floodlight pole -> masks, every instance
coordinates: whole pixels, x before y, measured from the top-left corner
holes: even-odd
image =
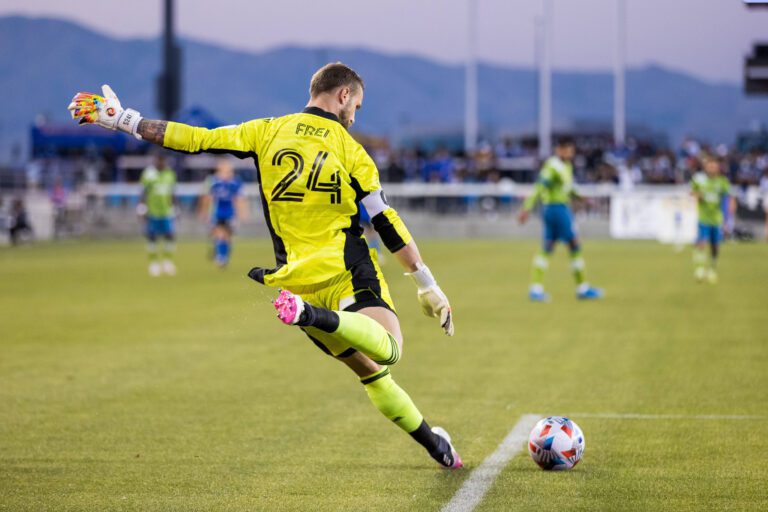
[[[158,109],[162,114],[164,119],[173,120],[181,104],[181,51],[175,40],[174,27],[174,0],[163,0],[163,13],[164,25],[162,51],[163,68],[157,78],[157,91]]]
[[[536,44],[539,67],[539,121],[538,125],[539,157],[543,159],[550,157],[552,146],[552,103],[551,80],[551,33],[553,5],[551,0],[543,0],[543,16],[536,23]]]
[[[476,47],[477,5],[477,0],[467,0],[468,14],[467,20],[468,24],[467,28],[468,36],[467,43],[468,51],[465,69],[465,109],[464,144],[465,152],[469,153],[475,150],[478,139],[478,107]]]
[[[626,48],[626,0],[616,0],[617,11],[616,30],[616,39],[614,61],[614,109],[613,136],[615,146],[619,147],[625,145],[626,135],[626,101],[625,70]]]

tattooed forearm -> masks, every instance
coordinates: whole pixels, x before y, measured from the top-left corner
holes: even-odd
[[[163,145],[166,130],[168,122],[159,120],[142,119],[139,123],[137,130],[138,133],[143,139],[158,145]]]

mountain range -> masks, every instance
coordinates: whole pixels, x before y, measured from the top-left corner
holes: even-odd
[[[258,53],[239,51],[182,37],[183,65],[182,106],[201,106],[224,124],[298,111],[306,104],[309,77],[316,68],[329,61],[341,60],[358,70],[366,82],[366,101],[356,124],[358,131],[398,138],[405,134],[459,131],[463,121],[464,68],[410,55],[392,55],[368,49],[284,47]],[[141,111],[144,116],[157,116],[154,99],[155,81],[161,65],[161,39],[117,39],[65,20],[11,16],[0,17],[0,94],[5,101],[0,113],[0,162],[14,144],[26,145],[29,128],[40,114],[54,122],[67,122],[66,106],[75,92],[84,90],[98,92],[101,83],[109,83],[125,105]],[[630,129],[636,125],[667,136],[675,143],[688,134],[714,142],[732,143],[736,133],[768,119],[768,100],[747,98],[738,83],[711,83],[686,74],[654,65],[627,70],[627,116]],[[483,64],[479,66],[479,112],[482,129],[485,134],[535,132],[537,115],[537,70]],[[609,126],[612,106],[612,78],[610,73],[566,71],[553,72],[553,104],[554,126],[565,129],[584,122]]]

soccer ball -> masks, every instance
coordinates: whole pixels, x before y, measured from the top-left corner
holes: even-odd
[[[531,457],[543,470],[565,470],[573,468],[581,459],[585,446],[585,438],[579,426],[571,420],[564,417],[552,416],[540,420],[534,427],[529,436],[528,450]]]

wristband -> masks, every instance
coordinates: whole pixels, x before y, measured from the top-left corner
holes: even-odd
[[[420,290],[426,289],[436,285],[436,282],[429,268],[424,263],[416,263],[417,270],[412,273],[406,273],[405,275],[411,278]]]
[[[128,108],[123,111],[116,124],[116,128],[121,131],[134,135],[137,139],[142,140],[142,136],[137,133],[138,125],[142,118],[139,112],[133,109]]]

